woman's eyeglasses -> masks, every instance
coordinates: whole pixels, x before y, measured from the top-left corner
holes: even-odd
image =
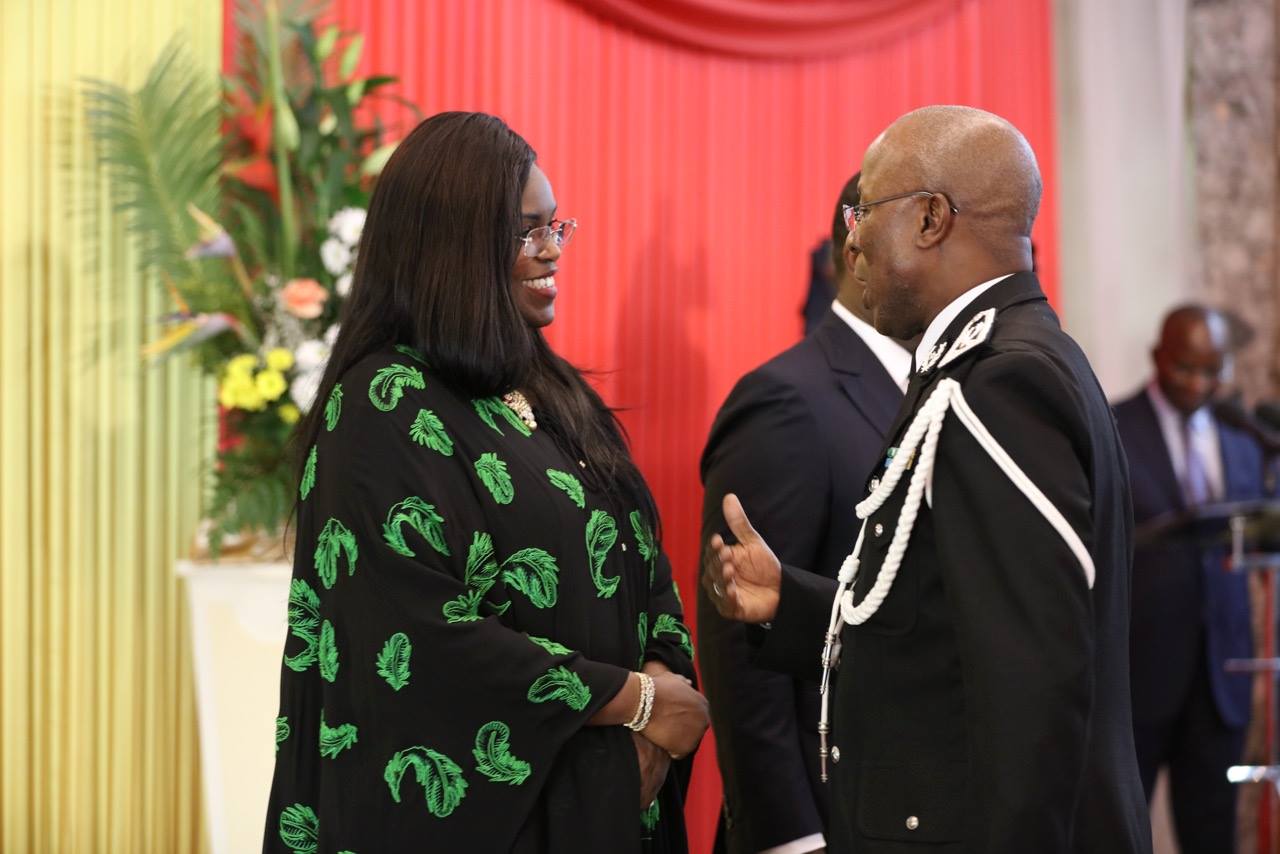
[[[577,223],[575,218],[563,221],[553,221],[547,225],[532,228],[515,236],[524,243],[520,252],[524,255],[530,257],[536,257],[548,248],[553,240],[558,249],[566,246],[570,241],[577,228]]]

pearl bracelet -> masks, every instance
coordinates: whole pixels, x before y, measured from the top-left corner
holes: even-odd
[[[641,694],[635,715],[625,726],[635,732],[641,732],[648,726],[652,713],[655,695],[655,685],[652,677],[642,672],[638,672],[640,683]]]

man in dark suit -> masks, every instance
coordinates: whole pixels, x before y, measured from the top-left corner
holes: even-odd
[[[1082,352],[1062,331],[1031,270],[1030,235],[1042,188],[1034,154],[1018,130],[999,117],[966,107],[930,107],[907,114],[878,137],[866,154],[851,237],[859,251],[855,267],[878,331],[902,339],[923,331],[914,374],[878,469],[868,480],[858,558],[842,569],[840,591],[827,577],[783,567],[731,494],[723,508],[736,545],[713,536],[702,582],[722,615],[749,622],[763,662],[815,674],[821,657],[839,662],[829,696],[833,711],[827,767],[832,783],[828,848],[856,854],[899,854],[908,850],[972,854],[1123,854],[1150,852],[1150,829],[1133,746],[1128,647],[1131,524],[1126,465],[1109,407]],[[824,650],[824,625],[837,646]]]
[[[734,492],[752,508],[754,521],[765,536],[778,542],[783,561],[833,577],[857,536],[857,521],[850,509],[861,496],[861,486],[843,473],[870,469],[900,402],[910,368],[910,355],[900,344],[876,332],[867,321],[860,290],[850,272],[842,207],[858,203],[856,175],[843,188],[833,214],[833,244],[841,253],[833,258],[838,290],[812,335],[744,376],[737,384],[715,418],[701,462],[704,491],[702,542],[725,530],[720,509],[724,494]],[[756,667],[750,660],[744,625],[721,618],[700,589],[697,628],[703,686],[710,700],[725,801],[719,834],[721,847],[730,854],[805,854],[823,849],[827,813],[826,788],[818,781],[817,754],[818,693],[816,680],[794,678]]]
[[[1137,753],[1144,789],[1150,799],[1159,767],[1168,764],[1173,815],[1182,854],[1212,854],[1234,851],[1236,788],[1226,780],[1225,769],[1240,761],[1250,710],[1251,679],[1223,671],[1226,659],[1252,656],[1246,576],[1224,572],[1223,550],[1205,547],[1181,537],[1138,548],[1135,553],[1132,596],[1131,671]],[[1253,438],[1216,420],[1209,408],[1229,357],[1229,328],[1222,315],[1200,306],[1184,306],[1166,316],[1153,357],[1155,376],[1147,387],[1114,408],[1128,458],[1136,523],[1209,502],[1260,498],[1263,494],[1263,459]]]

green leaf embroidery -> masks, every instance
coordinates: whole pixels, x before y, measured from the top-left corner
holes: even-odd
[[[514,497],[514,488],[505,463],[494,453],[483,453],[474,464],[477,474],[495,500],[500,505],[506,505],[511,503]]]
[[[575,711],[582,711],[591,701],[591,692],[576,673],[563,666],[557,666],[536,679],[529,689],[528,698],[531,702],[540,703],[557,700],[562,701]]]
[[[317,446],[313,445],[309,453],[305,464],[303,474],[299,486],[299,494],[301,500],[305,500],[309,495],[314,487],[316,480],[317,457],[318,451]]]
[[[503,562],[502,578],[504,582],[527,596],[536,608],[550,608],[556,604],[558,592],[558,568],[554,557],[542,549],[534,548],[527,548],[514,553]]]
[[[500,605],[487,601],[482,602],[486,607],[490,608],[493,613],[497,615],[503,615],[508,611],[511,605],[510,600]]]
[[[319,731],[319,751],[321,756],[332,759],[337,757],[337,755],[357,742],[357,729],[353,724],[347,723],[341,724],[336,727],[329,727],[326,723],[322,709]]]
[[[331,589],[336,580],[338,563],[341,554],[345,553],[349,577],[354,574],[358,555],[358,548],[355,536],[337,518],[329,518],[319,536],[314,556],[314,564],[319,578],[325,589]]]
[[[672,578],[672,590],[677,602],[683,612],[683,602],[676,579]]]
[[[397,691],[407,685],[411,674],[409,665],[412,648],[408,635],[398,631],[386,641],[376,660],[378,675],[382,676],[393,689]]]
[[[482,726],[477,733],[473,754],[477,763],[477,770],[492,781],[512,785],[520,785],[529,777],[531,770],[530,764],[513,756],[509,749],[510,730],[507,724],[499,721],[493,721]]]
[[[695,656],[688,628],[671,614],[660,614],[655,622],[653,629],[653,636],[656,640],[660,634],[671,634],[676,636],[678,645],[691,659]]]
[[[279,821],[279,834],[284,844],[295,854],[315,854],[318,848],[319,821],[312,808],[302,804],[294,804],[282,811]]]
[[[422,786],[428,810],[437,817],[444,818],[451,814],[461,801],[468,786],[458,765],[447,756],[436,751],[420,746],[413,746],[397,752],[389,761],[384,771],[384,778],[396,803],[401,803],[401,782],[406,771],[412,766],[418,783]]]
[[[573,474],[553,469],[547,469],[546,474],[553,485],[565,492],[578,508],[585,509],[585,492],[580,482]]]
[[[481,619],[478,611],[485,592],[479,589],[470,589],[453,600],[446,602],[442,608],[442,612],[448,623],[452,624],[456,623],[477,621]]]
[[[617,540],[617,527],[613,517],[603,510],[593,510],[586,528],[586,544],[590,563],[592,579],[597,589],[599,598],[611,598],[615,593],[621,577],[606,578],[603,575],[603,568],[608,553]]]
[[[426,503],[419,497],[408,497],[391,508],[383,528],[383,538],[391,549],[406,557],[414,557],[415,554],[406,543],[401,525],[407,524],[421,535],[440,555],[449,556],[450,552],[444,538],[443,528],[444,518],[435,512],[434,506]]]
[[[499,569],[495,558],[491,535],[485,532],[476,531],[473,536],[473,540],[469,549],[464,578],[464,583],[469,587],[475,587],[486,583],[491,585],[496,581]]]
[[[660,818],[660,813],[659,802],[655,799],[648,809],[642,812],[641,817],[641,823],[645,830],[652,832],[656,827]]]
[[[319,671],[322,678],[331,683],[335,681],[337,671],[339,667],[338,653],[332,624],[327,619],[323,621],[320,633],[318,651]]]
[[[572,654],[572,650],[554,641],[536,636],[528,635],[528,639],[535,644],[543,648],[549,653],[553,655],[565,655]]]
[[[402,354],[407,356],[417,361],[425,366],[427,364],[423,355],[415,348],[402,344],[398,344],[393,348]]]
[[[630,513],[629,517],[640,554],[645,561],[652,561],[656,556],[656,549],[652,533],[645,521],[640,511],[636,510]]]
[[[297,672],[304,672],[317,661],[317,632],[320,626],[319,608],[320,604],[318,596],[312,588],[302,579],[293,579],[291,583],[288,604],[288,621],[291,634],[304,642],[306,648],[295,656],[285,656],[284,665]]]
[[[639,663],[642,668],[644,662],[648,636],[648,616],[647,612],[641,612],[638,617],[638,623],[637,627],[639,643]]]
[[[343,392],[341,383],[337,383],[334,387],[328,399],[325,407],[324,416],[327,430],[332,431],[336,428],[341,414]]]
[[[410,428],[410,436],[412,440],[447,457],[453,456],[454,443],[445,430],[442,422],[432,410],[426,409],[420,409]]]
[[[291,733],[291,729],[288,723],[287,716],[281,716],[276,718],[276,730],[275,739],[276,751],[278,754],[279,745],[289,738]]]
[[[496,422],[495,416],[502,418],[513,428],[526,437],[532,436],[532,432],[526,424],[507,406],[497,397],[473,399],[473,408],[484,423],[501,435],[505,435]]]
[[[380,369],[375,375],[369,387],[369,399],[376,408],[384,412],[392,411],[403,396],[405,386],[421,390],[425,388],[425,380],[422,373],[417,368],[396,363]]]

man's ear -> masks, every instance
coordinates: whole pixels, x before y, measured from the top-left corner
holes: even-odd
[[[916,246],[923,249],[935,247],[949,234],[954,222],[954,215],[949,197],[941,193],[935,193],[927,198],[916,239]]]

